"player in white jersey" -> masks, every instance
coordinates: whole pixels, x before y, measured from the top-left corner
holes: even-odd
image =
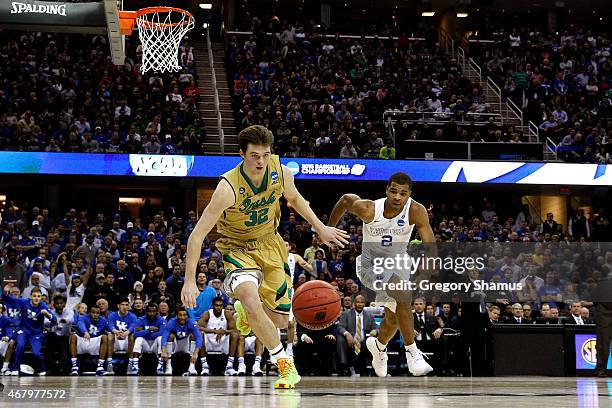
[[[239,374],[234,368],[234,357],[236,353],[240,336],[236,328],[235,318],[233,313],[223,309],[223,299],[217,296],[212,303],[213,308],[203,313],[198,322],[199,327],[204,339],[203,345],[200,351],[200,358],[202,366],[202,370],[201,375],[209,375],[209,367],[206,358],[206,352],[220,352],[228,356],[225,372],[225,376],[233,376]],[[239,371],[245,372],[246,368],[244,361],[244,357],[239,357]]]
[[[386,198],[374,201],[362,199],[355,194],[344,194],[336,204],[329,219],[329,225],[336,226],[347,210],[358,217],[363,221],[363,253],[357,260],[357,275],[364,285],[377,292],[377,301],[385,304],[385,316],[380,328],[380,332],[377,338],[369,337],[366,342],[366,346],[373,356],[372,364],[378,376],[387,376],[387,360],[386,345],[393,337],[399,328],[404,340],[409,371],[416,376],[425,375],[432,371],[432,367],[425,361],[415,342],[414,321],[409,293],[405,293],[397,300],[393,294],[374,288],[374,281],[397,282],[408,277],[398,275],[397,271],[385,271],[376,275],[373,270],[364,270],[363,265],[368,265],[363,258],[368,257],[369,265],[374,256],[392,255],[387,249],[396,243],[406,249],[415,226],[423,243],[434,243],[435,239],[429,221],[427,211],[424,206],[411,198],[412,181],[407,174],[400,172],[392,175],[387,183]],[[399,253],[396,246],[395,253]]]
[[[291,278],[291,282],[295,281],[294,280],[296,265],[298,265],[303,269],[310,273],[313,271],[313,267],[307,262],[299,255],[290,252],[291,246],[289,242],[285,241],[285,245],[287,249],[288,254],[287,263],[289,270]],[[289,356],[293,356],[293,352],[292,348],[296,337],[296,327],[293,313],[291,308],[290,311],[288,320],[287,337],[287,344],[286,351]]]

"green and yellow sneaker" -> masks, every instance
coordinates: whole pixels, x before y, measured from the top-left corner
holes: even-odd
[[[277,362],[279,377],[274,386],[275,389],[293,389],[297,383],[301,380],[301,378],[296,369],[292,358],[279,358]]]
[[[234,304],[234,307],[237,314],[236,320],[236,324],[237,328],[243,336],[248,336],[252,330],[249,325],[247,315],[245,310],[240,301],[236,301]]]

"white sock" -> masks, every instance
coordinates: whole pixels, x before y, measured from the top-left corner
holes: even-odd
[[[376,345],[379,351],[384,352],[382,351],[386,351],[386,349],[387,345],[380,342],[376,337],[375,342],[376,340]]]
[[[416,343],[412,343],[412,344],[404,346],[407,353],[414,354],[417,350],[418,352],[418,348],[416,344]]]
[[[195,370],[195,364],[190,362],[189,369],[190,371],[191,369]]]
[[[202,367],[208,367],[207,361],[206,357],[201,357],[200,359]]]
[[[106,359],[107,365],[113,366],[112,365],[112,358],[108,358]]]
[[[273,363],[276,363],[277,360],[281,358],[288,358],[288,356],[282,346],[282,343],[279,343],[278,346],[277,346],[270,350],[270,356]]]
[[[244,364],[244,357],[239,357],[238,359],[238,363],[240,364]]]
[[[137,358],[133,358],[133,366],[137,368],[138,368],[139,363],[139,359]]]
[[[262,357],[260,356],[256,356],[255,358],[255,362],[257,363],[261,363],[261,361]]]
[[[227,364],[226,363],[226,368],[233,368],[234,361],[234,357],[228,357]]]
[[[293,343],[292,342],[288,342],[286,348],[286,352],[289,354],[291,354],[293,350],[292,351],[293,347]]]
[[[4,362],[3,365],[3,370],[4,370],[8,369],[9,365],[9,362]],[[76,359],[72,359],[74,360],[73,366],[76,366]]]
[[[99,359],[98,362],[98,367],[102,368],[104,365],[104,359]],[[77,366],[76,359],[72,359],[74,360],[73,362],[73,366],[75,367]]]

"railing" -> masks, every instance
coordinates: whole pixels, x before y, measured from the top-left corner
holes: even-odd
[[[483,80],[483,76],[481,67],[471,58],[469,58],[468,63],[469,63],[469,67],[475,71],[481,81]]]
[[[546,146],[550,152],[551,151],[554,155],[556,160],[557,158],[558,160],[557,149],[557,144],[549,137],[547,137],[546,140]]]
[[[529,131],[530,135],[534,135],[536,137],[538,142],[541,142],[540,137],[539,131],[539,127],[532,121],[529,121],[528,126]]]
[[[398,153],[397,157],[407,159],[465,160],[503,160],[526,161],[541,161],[543,158],[543,151],[541,143],[516,143],[494,142],[443,141],[425,140],[401,140],[396,147]]]
[[[499,113],[476,113],[472,112],[450,113],[424,112],[405,112],[398,110],[386,110],[383,114],[383,122],[394,124],[399,120],[409,122],[424,122],[434,124],[438,123],[443,124],[450,122],[451,118],[455,119],[456,123],[461,124],[468,124],[473,123],[477,125],[487,125],[492,116],[498,126],[504,126],[504,117]]]
[[[452,58],[456,58],[455,53],[456,53],[455,48],[455,41],[451,35],[445,30],[441,28],[440,29],[439,34],[439,38],[440,42],[445,48],[446,53],[452,57]]]
[[[465,69],[465,52],[463,48],[459,47],[457,49],[457,58],[459,65],[463,68],[461,69]]]
[[[397,40],[400,38],[396,36],[367,36],[357,35],[341,34],[337,36],[334,34],[317,34],[318,37],[329,38],[337,38],[335,37],[346,39],[364,39]],[[231,36],[251,36],[253,33],[250,31],[228,31],[224,34]],[[410,41],[424,41],[427,40],[423,37],[408,37],[407,39]],[[307,34],[299,32],[295,34],[296,38],[306,38]],[[271,36],[275,33],[267,32],[266,31],[266,35]]]
[[[212,48],[212,44],[210,38],[210,33],[208,27],[206,32],[209,62],[211,70],[211,77],[213,92],[215,112],[216,112],[218,134],[221,154],[224,155],[224,133],[222,125],[222,119],[220,111],[220,107],[218,91],[217,87],[215,71]]]
[[[525,124],[524,123],[524,114],[522,109],[518,107],[518,106],[511,98],[507,98],[506,101],[507,105],[509,108],[520,121],[521,125]],[[488,80],[492,82],[493,82],[491,78],[489,76]]]

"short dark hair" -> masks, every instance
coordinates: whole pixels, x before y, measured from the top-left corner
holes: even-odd
[[[40,288],[36,287],[32,289],[30,293],[32,294],[36,292],[41,294],[42,296],[42,292]]]
[[[260,125],[253,125],[244,129],[240,132],[238,136],[240,149],[245,153],[246,153],[249,144],[261,146],[272,146],[274,139],[273,133],[265,127]]]
[[[400,185],[408,185],[409,189],[412,190],[413,182],[411,178],[406,173],[402,172],[396,172],[389,178],[388,182],[388,186],[389,186],[394,182]]]
[[[120,297],[117,303],[118,305],[125,302],[129,304],[130,303],[128,297],[124,296],[123,296],[121,297]]]
[[[185,311],[187,314],[187,311],[185,307],[179,307],[176,312],[177,317],[178,315],[178,313],[182,311]]]
[[[158,310],[158,305],[155,303],[150,303],[147,305],[147,309],[152,308],[156,310]]]
[[[214,304],[216,302],[220,302],[224,303],[224,301],[222,297],[221,296],[217,296],[212,300],[212,304]]]
[[[53,302],[61,301],[65,301],[63,302],[66,303],[67,299],[66,297],[60,294],[56,294],[53,298]]]

